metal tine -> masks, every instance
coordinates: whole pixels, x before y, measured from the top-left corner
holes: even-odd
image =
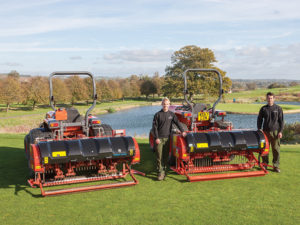
[[[208,168],[213,165],[210,164],[212,164],[212,160],[211,162],[209,157],[207,157],[206,160],[207,172],[208,170]]]
[[[208,168],[212,166],[212,163],[211,158],[207,157],[206,160],[206,167]],[[207,168],[207,170],[208,170],[208,169]]]

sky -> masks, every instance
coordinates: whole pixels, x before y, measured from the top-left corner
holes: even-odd
[[[293,79],[300,80],[300,0],[154,0],[25,0],[0,0],[0,73],[7,73],[13,70],[25,75],[48,75],[54,71],[90,71],[96,76],[121,77],[127,77],[133,74],[138,75],[152,75],[156,72],[164,76],[166,66],[171,66],[171,57],[174,52],[187,45],[192,45],[213,50],[217,61],[216,66],[227,72],[227,76],[233,79]]]

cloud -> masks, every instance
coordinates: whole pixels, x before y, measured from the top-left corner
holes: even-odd
[[[223,51],[216,51],[216,55],[219,60],[217,64],[220,68],[227,71],[228,76],[232,78],[257,79],[282,79],[286,78],[293,79],[299,79],[300,63],[299,65],[300,51],[300,43],[297,43],[286,46],[280,45],[275,45],[263,47],[253,46],[246,46]]]
[[[40,1],[34,1],[30,0],[27,6],[23,1],[7,2],[0,12],[3,11],[0,20],[6,23],[0,21],[1,37],[37,34],[76,29],[91,28],[120,28],[129,27],[132,29],[135,27],[154,25],[197,24],[206,24],[236,22],[241,23],[245,21],[267,21],[290,20],[300,19],[300,15],[298,11],[300,7],[300,2],[295,0],[290,0],[288,3],[280,0],[245,0],[209,1],[205,0],[199,1],[193,1],[169,0],[162,3],[159,1],[118,1],[118,9],[113,2],[97,2],[94,4],[70,1],[70,4],[58,0]],[[37,12],[45,10],[45,14]]]
[[[99,71],[107,71],[111,74],[119,74],[125,71],[129,73],[146,73],[151,74],[153,70],[163,72],[166,66],[170,63],[170,58],[173,52],[186,45],[196,45],[213,49],[219,61],[218,66],[227,71],[229,76],[236,77],[242,77],[280,76],[280,74],[289,74],[294,78],[300,68],[297,62],[299,55],[300,13],[299,15],[300,1],[296,0],[283,1],[277,0],[194,0],[187,1],[177,0],[133,0],[125,1],[121,0],[107,1],[37,0],[13,0],[1,2],[0,15],[0,58],[2,62],[16,61],[24,64],[22,68],[27,73],[35,70],[50,73],[54,66],[63,69],[71,66]],[[82,60],[80,64],[70,60]],[[6,67],[3,62],[1,66]]]
[[[45,33],[57,31],[61,31],[68,30],[85,28],[97,26],[98,27],[111,27],[111,26],[123,23],[123,21],[117,18],[95,18],[73,17],[50,18],[38,17],[33,17],[29,18],[19,17],[13,21],[9,22],[4,26],[0,26],[1,32],[0,37],[4,37],[25,35],[29,35]]]
[[[107,50],[103,48],[87,47],[50,47],[44,43],[38,42],[19,42],[17,43],[3,42],[1,43],[0,44],[0,52],[92,52],[103,51]]]
[[[159,62],[163,61],[164,62],[169,61],[171,56],[173,52],[173,50],[152,50],[139,49],[135,50],[122,50],[118,52],[110,53],[103,55],[103,59],[109,62],[113,62],[117,61],[118,62],[122,61],[127,62],[125,61],[134,62]]]
[[[15,62],[2,62],[4,63],[0,63],[0,66],[5,66],[14,67],[18,67],[22,66],[22,64]]]
[[[81,60],[83,58],[80,56],[73,56],[68,59],[72,60]]]
[[[136,23],[142,22],[143,23],[175,24],[182,23],[203,24],[219,22],[223,24],[229,22],[236,22],[241,23],[245,21],[271,21],[286,20],[299,19],[300,17],[298,10],[300,6],[300,2],[296,0],[292,0],[287,3],[281,0],[245,0],[241,1],[239,0],[209,1],[205,0],[199,1],[200,0],[188,1],[170,1],[165,2],[164,7],[159,7],[160,5],[156,1],[152,1],[144,3],[145,8],[141,8],[130,18],[136,18],[131,22]],[[151,16],[152,13],[155,16]]]
[[[96,65],[95,65],[89,69],[97,76],[108,76],[112,77],[114,76],[123,77],[127,77],[134,74],[137,75],[146,74],[151,76],[152,75],[157,72],[161,75],[164,75],[165,64],[161,63],[157,63],[149,64],[145,65],[144,63],[139,63],[130,64],[132,63],[126,64],[105,64],[105,68],[101,63]]]
[[[36,0],[28,0],[24,1],[16,0],[11,0],[9,1],[5,1],[1,2],[1,5],[0,12],[7,12],[21,10],[25,10],[31,8],[39,7],[44,6],[49,6],[49,5],[65,1],[66,0],[42,0],[44,1]]]

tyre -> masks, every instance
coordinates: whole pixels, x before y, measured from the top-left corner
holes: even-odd
[[[176,158],[172,153],[171,151],[169,157],[169,163],[168,161],[169,165],[170,166],[176,166]]]
[[[178,133],[175,131],[180,131],[180,130],[176,124],[172,123],[172,132],[174,133]],[[188,129],[187,125],[181,122],[180,123],[180,124],[185,132],[189,130]]]
[[[154,150],[154,144],[155,142],[153,133],[152,128],[149,133],[149,140],[150,148],[153,152]]]
[[[186,124],[180,122],[180,123],[183,128],[185,132],[188,131],[188,128]]]
[[[113,130],[110,125],[106,124],[102,124],[97,127],[95,128],[92,128],[92,136],[112,136],[112,132]]]
[[[53,137],[52,133],[48,131],[47,131],[43,128],[34,128],[36,129],[32,129],[29,133],[29,143],[31,144],[35,143],[35,141],[37,138],[42,139],[52,139]]]
[[[38,139],[52,139],[53,137],[52,133],[47,131],[43,128],[35,128],[30,131],[29,134],[26,135],[24,139],[24,145],[27,161],[28,159],[29,177],[32,178],[34,177],[34,172],[31,167],[30,162],[30,145],[36,143],[34,142]]]
[[[169,155],[169,162],[168,160],[169,166],[175,166],[176,164],[176,157],[173,155],[172,150]],[[175,134],[178,132],[176,131],[180,131],[180,130],[176,124],[172,123],[172,133]],[[186,125],[187,124],[185,124],[181,122],[180,123],[180,124],[185,132],[189,130],[188,129]],[[172,140],[171,138],[170,142]],[[170,145],[172,144],[171,142]],[[171,135],[172,137],[172,134]]]

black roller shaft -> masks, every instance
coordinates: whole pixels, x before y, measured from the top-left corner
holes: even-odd
[[[202,132],[196,133],[187,133],[186,140],[189,153],[194,152],[207,152],[222,151],[245,150],[254,150],[263,149],[265,146],[265,142],[266,142],[264,134],[260,131],[245,130],[247,131],[228,131],[214,132],[200,133]]]
[[[41,141],[37,144],[40,150],[42,161],[43,164],[47,164],[73,162],[78,162],[90,160],[96,160],[110,158],[120,158],[127,157],[135,155],[135,147],[134,142],[132,137],[126,136],[124,137],[88,138],[86,139],[62,140]]]

